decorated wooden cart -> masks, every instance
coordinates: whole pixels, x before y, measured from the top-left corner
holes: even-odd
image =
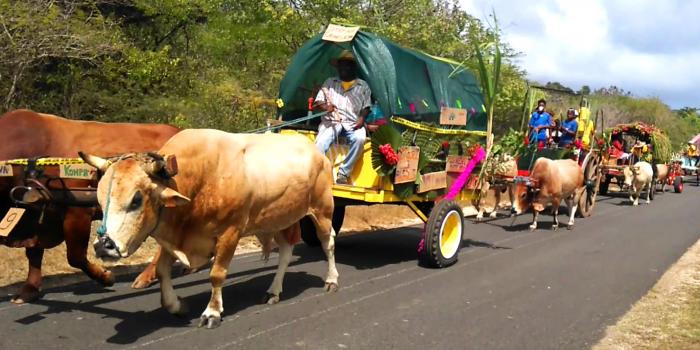
[[[331,25],[326,32],[311,39],[296,53],[281,83],[278,105],[279,117],[271,128],[281,133],[297,133],[315,139],[321,113],[314,113],[311,105],[325,80],[337,74],[330,61],[346,50],[352,53],[357,63],[359,77],[368,83],[372,94],[373,112],[381,111],[385,118],[375,131],[368,134],[363,153],[349,176],[349,185],[334,184],[335,208],[333,225],[336,232],[340,232],[346,206],[385,203],[405,204],[410,207],[425,224],[424,236],[418,249],[421,261],[432,267],[444,267],[456,262],[465,230],[461,202],[471,200],[476,194],[478,167],[485,156],[486,118],[482,94],[474,76],[457,62],[402,47],[386,39],[357,29]],[[335,177],[350,148],[341,136],[326,154],[333,161]],[[308,245],[319,245],[313,226],[306,218],[302,223],[302,238]]]
[[[602,143],[598,140],[599,129],[602,125],[603,115],[602,110],[598,110],[593,118],[589,102],[585,97],[567,91],[531,85],[528,89],[524,105],[522,129],[527,136],[526,121],[535,107],[534,100],[541,98],[546,98],[548,107],[547,112],[551,114],[553,118],[563,118],[562,111],[566,111],[575,101],[578,105],[579,115],[577,119],[578,130],[574,142],[566,147],[559,147],[552,136],[557,128],[548,129],[549,140],[542,145],[527,138],[525,142],[527,146],[521,149],[517,157],[518,177],[513,181],[530,184],[529,175],[536,160],[541,157],[552,159],[574,159],[584,171],[585,193],[580,197],[577,215],[581,217],[588,217],[592,215],[601,182],[601,175],[600,166],[602,159]]]
[[[624,168],[641,161],[645,161],[651,164],[666,164],[668,168],[668,174],[665,180],[667,185],[673,186],[675,193],[682,193],[684,185],[682,168],[680,162],[671,160],[671,144],[667,135],[661,130],[652,125],[641,122],[626,124],[618,124],[609,131],[608,147],[604,155],[604,161],[601,169],[603,177],[600,188],[602,194],[607,194],[610,184],[614,181],[619,188],[623,188],[624,180]],[[651,191],[651,198],[653,199],[655,191]]]

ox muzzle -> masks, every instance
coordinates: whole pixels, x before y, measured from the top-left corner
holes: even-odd
[[[93,245],[94,249],[97,257],[103,260],[109,261],[113,261],[122,258],[122,256],[115,242],[107,235],[102,235],[104,236],[99,237],[97,241]]]

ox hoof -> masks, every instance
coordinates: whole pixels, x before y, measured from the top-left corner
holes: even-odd
[[[189,312],[189,308],[187,304],[182,299],[178,297],[177,299],[178,301],[175,305],[171,306],[165,306],[166,310],[173,315],[178,317],[182,317],[186,316]]]
[[[33,286],[28,284],[27,284],[22,287],[19,294],[15,296],[11,299],[11,303],[18,305],[35,301],[41,298],[43,294],[40,290]]]
[[[337,292],[339,288],[338,284],[333,282],[326,282],[324,288],[326,292],[331,293]]]
[[[496,211],[492,211],[494,212],[490,213],[489,217],[492,218],[497,218],[498,215]]]
[[[213,316],[202,315],[199,322],[198,327],[200,328],[204,327],[207,329],[213,329],[219,327],[221,324],[222,320],[220,316],[216,316],[212,315]]]
[[[273,305],[279,303],[280,299],[279,295],[275,295],[271,293],[265,293],[267,294],[263,297],[262,302],[264,304]]]
[[[483,220],[483,216],[476,216],[475,221],[477,222],[481,222]]]
[[[109,287],[114,285],[115,281],[114,275],[113,275],[111,271],[105,271],[102,277],[102,278],[99,282],[104,286]]]
[[[531,225],[529,227],[529,231],[531,232],[536,230],[537,226]]]
[[[131,286],[132,289],[144,289],[149,287],[154,284],[155,280],[148,280],[142,279],[136,278],[138,279],[135,279]]]
[[[567,226],[567,230],[572,230],[574,226],[573,224],[568,224]]]
[[[553,231],[557,231],[559,227],[559,225],[555,223],[556,224],[553,224],[551,228]]]

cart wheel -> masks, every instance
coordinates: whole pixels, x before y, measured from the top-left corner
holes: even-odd
[[[652,200],[652,202],[655,198],[656,186],[657,179],[655,178],[653,178],[651,183],[652,189],[650,192],[650,200]]]
[[[675,178],[673,184],[675,194],[676,193],[682,193],[683,191],[684,185],[683,178],[679,176]]]
[[[452,265],[457,261],[459,248],[461,247],[464,229],[463,213],[461,208],[455,201],[441,201],[435,205],[425,226],[425,235],[424,248],[419,257],[421,262],[431,267],[443,268]]]
[[[301,230],[301,237],[305,244],[312,247],[318,247],[321,243],[316,233],[316,228],[311,218],[307,216],[303,218],[300,222]],[[332,224],[333,228],[336,233],[336,237],[338,236],[343,224],[345,212],[345,205],[339,205],[334,208],[332,220]]]
[[[601,175],[599,167],[599,159],[594,152],[588,154],[588,159],[584,161],[585,166],[584,170],[585,190],[579,199],[578,206],[578,216],[583,218],[592,216],[596,200],[601,184]]]

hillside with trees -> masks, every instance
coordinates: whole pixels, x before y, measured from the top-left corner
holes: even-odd
[[[475,70],[477,65],[472,44],[489,41],[496,35],[488,23],[464,11],[451,0],[317,0],[313,1],[297,0],[28,0],[24,1],[0,0],[0,109],[29,108],[66,117],[107,121],[148,121],[172,123],[182,127],[210,127],[233,131],[244,131],[258,126],[275,114],[275,101],[279,83],[293,54],[307,39],[319,32],[330,22],[358,25],[403,45],[434,55],[452,58]],[[698,113],[674,112],[659,99],[634,97],[633,93],[614,86],[603,88],[584,86],[576,90],[557,82],[543,83],[550,87],[589,95],[605,108],[610,123],[638,120],[654,123],[669,131],[675,144],[683,143],[688,136],[700,132]],[[513,61],[519,54],[505,44],[503,48],[505,60],[501,75],[502,91],[496,104],[494,130],[499,135],[520,125],[527,86],[526,72]]]

